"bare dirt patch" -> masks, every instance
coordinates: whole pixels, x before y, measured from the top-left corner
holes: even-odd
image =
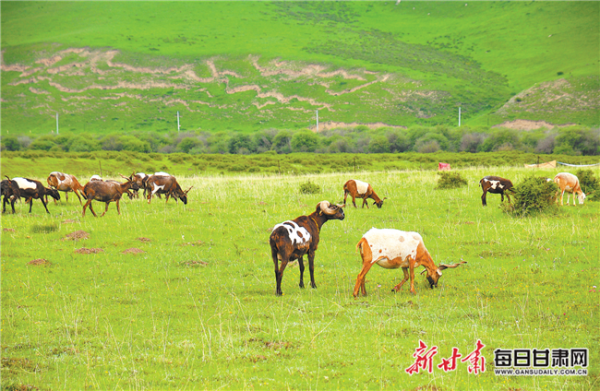
[[[126,254],[134,254],[145,253],[145,251],[137,248],[130,248],[125,250],[121,253]]]
[[[138,237],[140,238],[136,238],[136,240],[140,240],[139,241],[144,243],[149,242],[151,242],[151,239],[144,237]]]
[[[3,228],[3,231],[6,232],[16,232],[16,230],[11,228]]]
[[[526,120],[518,119],[511,121],[506,121],[500,124],[493,126],[493,128],[506,128],[518,130],[532,130],[536,129],[543,128],[551,129],[555,127],[562,127],[576,125],[572,123],[570,124],[556,125],[545,121],[539,120],[541,121]]]
[[[84,248],[86,247],[74,250],[75,253],[82,254],[94,254],[102,252],[104,252],[104,250],[100,248]]]
[[[386,127],[400,129],[406,129],[406,126],[399,126],[386,124],[381,122],[373,123],[360,123],[354,122],[350,123],[327,121],[329,122],[319,122],[319,132],[324,130],[344,128],[352,128],[360,126],[365,126],[370,129],[374,129],[382,127]],[[316,131],[316,126],[312,126],[308,128],[313,131]]]
[[[61,240],[85,240],[89,239],[89,233],[86,232],[82,230],[81,230],[70,233],[68,234]]]
[[[77,223],[79,221],[71,219],[68,219],[61,222],[63,224]]]
[[[35,259],[29,262],[28,261],[28,265],[32,265],[36,266],[40,265],[45,266],[51,266],[52,264],[48,260],[44,259]]]

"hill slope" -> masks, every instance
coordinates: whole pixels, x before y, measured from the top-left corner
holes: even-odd
[[[404,126],[415,124],[456,124],[457,107],[462,107],[463,123],[492,125],[517,118],[598,125],[598,55],[599,3],[588,2],[430,3],[404,1],[396,6],[394,2],[323,2],[247,3],[243,2],[45,3],[2,3],[2,129],[14,133],[44,133],[55,129],[55,111],[61,114],[61,125],[65,130],[106,132],[135,129],[176,130],[176,110],[181,114],[182,129],[251,131],[271,127],[296,128],[313,126],[317,109],[321,121],[352,123],[380,123]]]

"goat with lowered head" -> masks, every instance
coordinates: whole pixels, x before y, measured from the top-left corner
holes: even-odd
[[[166,201],[168,203],[169,197],[173,197],[176,201],[179,199],[185,204],[187,204],[187,193],[194,187],[192,186],[183,192],[175,177],[168,174],[164,175],[157,175],[158,173],[148,177],[145,183],[146,184],[147,198],[149,204],[151,201],[151,197],[154,195],[166,194]]]
[[[363,263],[361,271],[358,275],[353,294],[356,298],[360,288],[363,296],[366,296],[365,277],[372,265],[376,263],[380,266],[389,269],[403,268],[404,278],[392,291],[397,292],[410,277],[410,293],[415,294],[414,281],[414,270],[422,265],[427,273],[427,279],[432,289],[437,286],[439,278],[443,275],[441,271],[447,268],[455,268],[466,262],[462,262],[451,265],[441,265],[437,267],[433,261],[431,256],[425,247],[421,235],[415,232],[408,232],[392,229],[381,229],[371,228],[358,242],[357,247],[360,251]]]
[[[350,194],[352,198],[352,202],[355,208],[357,207],[355,201],[356,198],[363,198],[362,208],[366,205],[368,209],[369,207],[367,200],[369,198],[374,199],[373,205],[377,205],[378,208],[382,208],[383,202],[386,198],[380,199],[375,192],[370,184],[357,180],[350,180],[345,183],[343,188],[344,192],[344,196],[343,205],[345,205],[348,194]]]
[[[561,207],[563,204],[563,197],[565,192],[567,192],[567,206],[569,206],[569,201],[570,193],[574,194],[573,195],[573,206],[576,206],[575,198],[576,194],[580,205],[583,204],[586,197],[585,193],[581,189],[578,177],[570,173],[563,172],[556,175],[554,181],[559,188],[560,196],[560,201]]]
[[[309,268],[312,288],[316,288],[314,277],[314,263],[315,253],[318,247],[320,236],[320,231],[323,224],[330,220],[344,220],[345,216],[341,205],[332,205],[327,201],[323,201],[316,205],[316,210],[308,216],[300,216],[293,220],[289,220],[279,224],[275,225],[270,235],[270,243],[272,258],[274,263],[276,282],[276,295],[282,295],[281,285],[283,274],[288,262],[298,260],[300,271],[300,288],[304,288],[303,275],[305,269],[303,257],[308,253]],[[281,266],[278,265],[281,260]]]
[[[82,217],[85,216],[86,209],[88,206],[95,217],[97,216],[92,207],[92,201],[94,200],[107,203],[106,204],[105,212],[100,216],[104,216],[107,211],[110,202],[116,202],[118,214],[120,215],[120,209],[119,202],[123,194],[127,192],[130,189],[139,189],[136,183],[132,181],[132,177],[127,177],[120,175],[127,180],[125,183],[119,183],[114,181],[91,180],[84,186],[83,193],[87,201],[83,207]]]
[[[56,200],[60,200],[60,196],[57,190],[44,187],[40,181],[20,177],[12,178],[12,180],[7,176],[6,178],[10,180],[13,193],[11,200],[11,205],[14,214],[14,204],[18,198],[22,197],[26,199],[26,202],[30,203],[29,213],[31,213],[33,204],[32,199],[40,199],[47,213],[50,213],[44,200],[44,197],[49,195]]]

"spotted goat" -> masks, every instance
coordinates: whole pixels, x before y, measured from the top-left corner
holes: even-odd
[[[392,229],[379,229],[373,228],[365,233],[358,243],[357,248],[360,252],[362,260],[362,268],[357,278],[353,293],[354,298],[358,296],[359,290],[366,297],[365,278],[370,269],[375,263],[384,268],[389,269],[403,268],[404,279],[392,289],[393,293],[399,291],[405,282],[410,278],[410,292],[415,295],[414,278],[414,270],[422,265],[427,273],[427,279],[432,289],[437,286],[439,279],[442,275],[442,270],[449,268],[455,268],[467,262],[463,261],[457,264],[436,266],[431,256],[425,247],[421,235],[415,232],[408,232]]]

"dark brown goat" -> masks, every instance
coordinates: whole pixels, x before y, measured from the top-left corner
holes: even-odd
[[[368,209],[369,207],[367,200],[369,198],[373,199],[374,201],[373,205],[377,205],[379,209],[383,206],[383,201],[387,198],[380,199],[374,191],[371,185],[367,183],[361,181],[355,180],[348,180],[344,185],[344,196],[343,205],[345,206],[348,194],[350,194],[352,198],[352,202],[355,208],[357,207],[355,202],[355,198],[362,198],[363,202],[362,207],[364,208],[366,204]]]
[[[480,180],[480,186],[482,187],[483,193],[481,197],[483,206],[487,206],[486,197],[486,193],[501,194],[501,202],[505,201],[504,200],[505,191],[510,204],[510,197],[508,191],[515,193],[512,182],[507,179],[495,176],[486,176]]]
[[[79,193],[83,191],[83,187],[78,181],[76,177],[72,175],[59,172],[51,172],[47,180],[49,187],[65,193],[65,198],[68,202],[68,193],[73,191],[80,201],[80,205],[82,205],[81,197]]]
[[[97,216],[93,209],[92,204],[93,200],[106,203],[105,212],[100,216],[104,216],[107,211],[110,202],[116,202],[118,214],[120,215],[120,207],[119,202],[123,194],[127,192],[130,189],[139,189],[136,183],[132,181],[132,177],[125,177],[121,175],[127,181],[124,183],[119,183],[115,181],[108,181],[96,180],[88,182],[84,187],[83,193],[87,201],[83,207],[83,211],[82,216],[85,216],[86,209],[88,206],[95,217]]]
[[[316,211],[307,216],[300,216],[293,220],[278,224],[274,227],[270,236],[270,245],[275,269],[276,283],[276,295],[282,295],[281,284],[284,271],[289,261],[298,260],[300,271],[300,288],[304,288],[303,276],[304,270],[303,256],[308,253],[309,267],[312,288],[316,288],[314,277],[314,263],[315,251],[317,250],[320,238],[320,230],[324,223],[331,219],[344,220],[345,216],[341,205],[332,205],[327,201],[323,201],[317,204]],[[279,261],[281,261],[281,267],[279,267]]]
[[[6,209],[6,204],[11,203],[12,209],[13,214],[15,213],[14,204],[10,202],[12,201],[13,198],[17,197],[18,191],[14,191],[13,185],[10,179],[0,181],[0,187],[1,195],[3,199],[3,204],[2,213],[5,213]]]
[[[14,214],[15,211],[14,204],[17,199],[22,197],[26,199],[26,202],[30,203],[29,213],[31,213],[33,204],[32,199],[40,199],[47,213],[50,213],[45,202],[44,197],[49,195],[56,200],[60,200],[60,196],[57,190],[44,187],[40,181],[34,180],[27,178],[17,177],[10,180],[13,193],[13,197],[11,199],[11,206]]]
[[[151,175],[146,182],[147,199],[149,204],[151,201],[151,197],[156,194],[166,194],[166,202],[172,197],[177,200],[180,199],[185,204],[187,204],[187,193],[194,187],[192,186],[185,191],[182,190],[175,177],[171,176]]]

